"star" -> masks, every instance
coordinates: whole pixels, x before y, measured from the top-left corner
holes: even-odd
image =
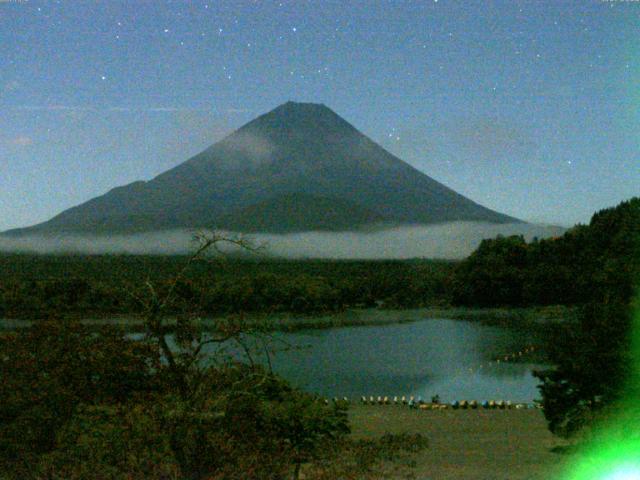
[[[297,28],[295,27],[293,27],[292,30],[294,33],[297,32]]]
[[[169,31],[168,27],[167,29],[166,27],[164,30],[164,33],[168,33]]]
[[[101,78],[101,80],[104,80],[102,81],[106,80],[106,76],[102,75]]]

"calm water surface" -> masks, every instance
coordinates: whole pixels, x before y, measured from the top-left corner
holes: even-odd
[[[298,387],[330,397],[337,396],[342,397],[415,395],[426,399],[437,393],[444,402],[459,399],[500,399],[529,402],[539,397],[536,380],[531,374],[531,370],[542,366],[526,362],[526,353],[519,363],[508,362],[494,363],[492,359],[522,350],[535,342],[524,334],[470,322],[451,320],[428,319],[411,323],[380,326],[350,327],[274,334],[275,339],[285,341],[293,347],[287,351],[277,351],[271,358],[273,369]],[[257,355],[261,362],[265,363],[265,356]]]

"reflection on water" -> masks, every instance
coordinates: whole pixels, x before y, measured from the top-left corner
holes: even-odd
[[[339,396],[358,397],[362,395],[389,396],[413,395],[428,398],[437,393],[444,402],[459,399],[500,399],[529,402],[539,397],[536,387],[537,380],[531,375],[531,370],[541,366],[528,363],[512,363],[490,364],[489,360],[493,357],[519,351],[533,342],[530,338],[501,328],[483,326],[477,323],[451,320],[428,319],[414,323],[363,327],[351,327],[290,333],[280,333],[273,335],[297,348],[278,352],[271,358],[274,370],[301,388],[330,397]]]

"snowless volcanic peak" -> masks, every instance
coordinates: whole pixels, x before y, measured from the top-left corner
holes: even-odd
[[[31,233],[77,233],[100,234],[127,233],[184,228],[212,228],[248,232],[296,232],[312,230],[342,231],[393,225],[439,223],[453,221],[477,221],[495,223],[518,222],[513,218],[488,209],[459,194],[402,161],[371,140],[329,108],[321,104],[288,102],[256,118],[202,152],[147,182],[141,181],[116,188],[83,204],[64,211],[47,222],[24,229],[7,232],[16,235]]]

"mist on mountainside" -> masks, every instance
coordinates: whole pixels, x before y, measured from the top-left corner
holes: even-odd
[[[498,235],[523,235],[528,241],[534,237],[544,238],[563,234],[564,228],[521,223],[499,224],[472,222],[452,222],[443,224],[406,226],[367,232],[309,232],[282,234],[269,234],[261,233],[245,236],[255,245],[263,247],[257,255],[291,258],[381,259],[431,258],[444,259],[459,259],[468,256],[484,238],[492,238]],[[0,236],[0,252],[41,253],[122,254],[159,254],[164,255],[185,254],[195,249],[194,236],[198,232],[186,230],[173,230],[127,235],[33,235],[18,237]],[[215,232],[231,237],[238,236],[232,232]]]

